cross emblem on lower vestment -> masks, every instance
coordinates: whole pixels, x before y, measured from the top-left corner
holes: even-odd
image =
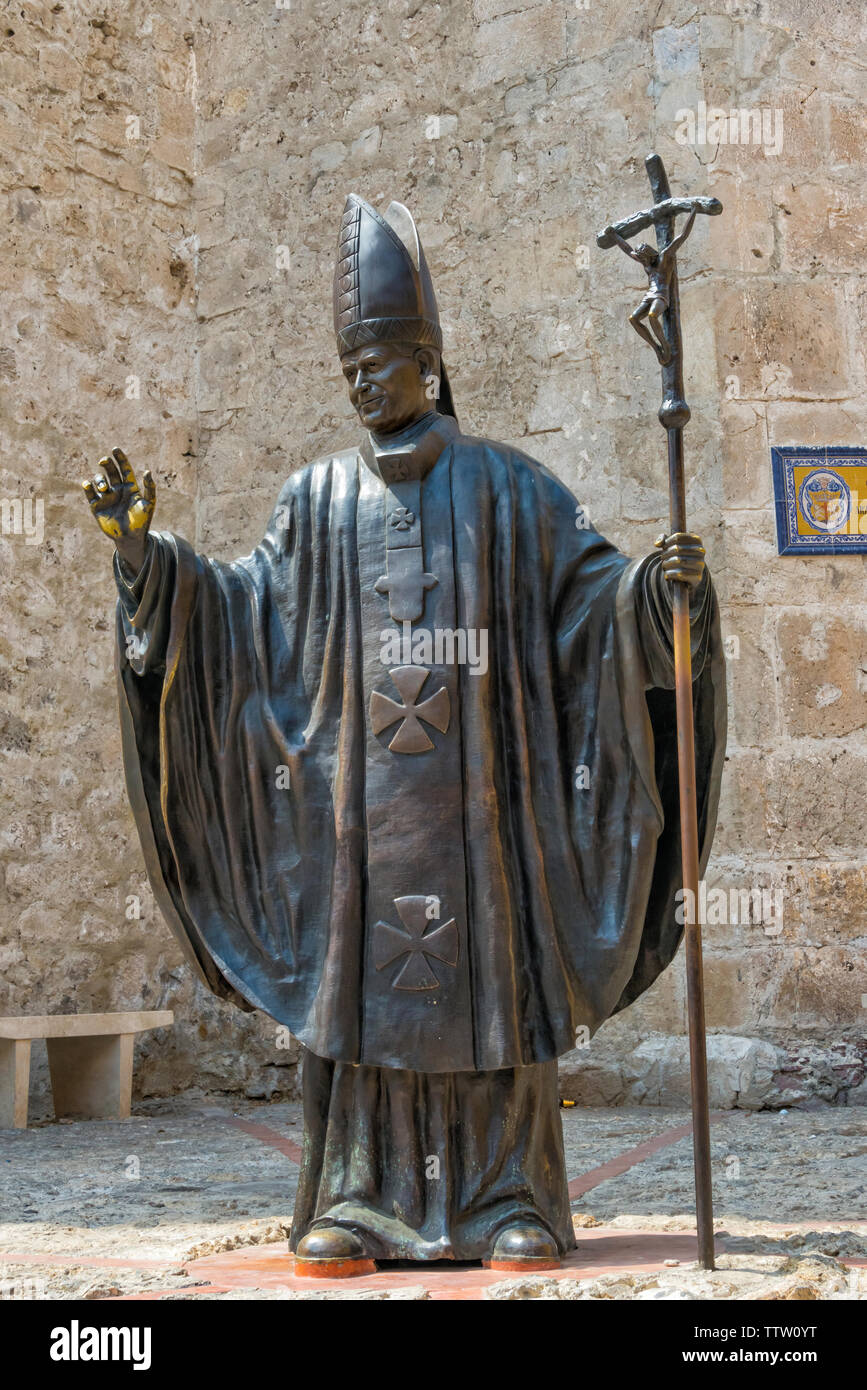
[[[430,963],[431,958],[454,968],[458,964],[459,938],[454,917],[442,925],[427,916],[430,906],[435,904],[438,912],[438,898],[413,895],[393,899],[403,925],[402,929],[379,920],[374,927],[374,957],[376,969],[380,970],[403,956],[408,957],[392,983],[393,988],[407,990],[425,990],[436,988],[440,982]]]

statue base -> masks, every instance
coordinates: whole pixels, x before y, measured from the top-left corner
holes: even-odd
[[[560,1268],[562,1262],[557,1258],[541,1257],[537,1258],[501,1258],[486,1259],[482,1261],[483,1268],[494,1271],[533,1273]]]
[[[293,1272],[295,1276],[305,1278],[338,1279],[355,1277],[377,1273],[377,1267],[373,1260],[365,1258],[327,1259],[318,1260],[312,1259],[303,1259],[296,1257],[294,1261]]]

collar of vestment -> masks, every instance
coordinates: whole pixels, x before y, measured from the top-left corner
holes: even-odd
[[[366,465],[389,487],[395,482],[421,481],[428,473],[445,448],[458,436],[459,428],[455,418],[431,411],[404,430],[388,436],[377,436],[368,432],[360,447],[361,455]]]

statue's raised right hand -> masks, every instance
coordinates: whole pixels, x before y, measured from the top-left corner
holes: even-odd
[[[102,458],[97,465],[100,471],[90,480],[83,481],[82,486],[93,514],[102,531],[113,540],[125,564],[136,573],[140,570],[147,552],[147,536],[155,508],[156,488],[150,472],[144,471],[141,490],[128,460],[121,448],[114,448],[109,456]]]

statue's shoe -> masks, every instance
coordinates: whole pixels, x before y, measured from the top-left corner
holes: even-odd
[[[350,1230],[335,1226],[323,1226],[310,1231],[300,1241],[295,1255],[294,1274],[300,1277],[325,1278],[341,1278],[376,1273],[376,1265],[368,1256],[362,1240]]]
[[[558,1268],[560,1264],[559,1250],[553,1237],[543,1228],[532,1225],[521,1225],[508,1228],[499,1235],[488,1258],[483,1262],[486,1268],[497,1270],[532,1271]]]

